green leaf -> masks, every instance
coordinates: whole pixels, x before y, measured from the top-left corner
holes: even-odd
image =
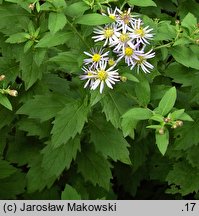
[[[136,95],[141,106],[145,106],[143,107],[147,106],[150,101],[150,87],[149,83],[146,79],[142,79],[141,81],[140,79],[140,82],[135,84],[135,89]]]
[[[173,87],[169,89],[164,95],[159,103],[158,107],[153,111],[156,111],[162,115],[164,116],[169,113],[169,112],[173,107],[175,103],[177,95],[176,97],[176,89],[177,88]]]
[[[141,0],[143,1],[137,0],[128,0],[128,3],[133,6],[136,5],[137,6],[144,7],[153,6],[157,7],[156,3],[154,1],[150,0]]]
[[[139,80],[133,75],[128,73],[125,73],[121,75],[127,78],[127,80],[129,80],[135,82],[139,82]]]
[[[65,144],[55,149],[53,148],[51,144],[48,144],[42,151],[43,157],[42,164],[41,166],[46,170],[44,171],[48,173],[48,176],[55,176],[59,177],[62,172],[63,172],[65,168],[68,169],[70,168],[70,165],[73,159],[75,159],[78,151],[80,151],[80,140],[77,136],[77,138],[70,140]]]
[[[72,102],[67,104],[65,108],[62,109],[57,115],[53,123],[54,125],[52,131],[51,130],[52,136],[52,145],[56,148],[63,144],[67,143],[70,138],[75,138],[76,134],[81,132],[86,121],[87,121],[87,117],[89,110],[89,108],[84,100],[83,104],[82,102],[77,100],[78,101]]]
[[[173,120],[176,120],[180,118],[181,115],[182,117],[183,112],[184,114],[185,109],[179,109],[181,110],[177,110],[171,113],[170,116]]]
[[[157,144],[159,150],[162,154],[163,155],[165,154],[169,143],[169,131],[166,129],[165,128],[164,134],[159,134],[157,131],[155,135],[156,140],[156,144]]]
[[[121,128],[121,117],[124,112],[128,110],[131,106],[131,104],[128,98],[122,96],[122,94],[114,91],[115,92],[108,92],[103,98],[100,102],[101,102],[103,109],[101,110],[105,113],[107,121],[109,121],[113,124],[115,128]]]
[[[22,43],[28,40],[27,37],[29,37],[29,34],[22,32],[21,33],[17,33],[9,36],[9,38],[5,41],[8,43],[14,44],[17,43]]]
[[[61,199],[64,200],[81,200],[81,195],[71,186],[67,184],[66,183],[65,188],[61,195]]]
[[[193,50],[188,47],[184,46],[175,46],[170,49],[172,55],[176,61],[187,67],[189,67],[199,70],[199,59],[197,55],[193,52]]]
[[[124,137],[129,136],[133,139],[134,139],[134,134],[135,136],[134,132],[134,128],[135,130],[138,122],[138,120],[131,119],[131,120],[128,118],[123,118],[121,124],[122,130]]]
[[[51,12],[49,15],[48,23],[48,27],[51,33],[53,34],[62,29],[63,29],[63,28],[65,25],[67,21],[64,13],[59,13]]]
[[[83,2],[76,2],[72,4],[67,7],[65,11],[68,16],[75,17],[82,16],[86,10],[88,10],[90,7]]]
[[[106,122],[102,119],[95,119],[91,125],[90,123],[90,129],[89,127],[90,134],[90,138],[91,140],[94,144],[97,152],[100,152],[107,157],[107,156],[111,158],[115,161],[119,160],[120,161],[127,164],[131,164],[131,162],[129,158],[129,152],[127,147],[129,147],[129,146],[128,142],[124,139],[121,132],[117,130],[110,124]]]
[[[0,179],[5,178],[13,174],[17,171],[17,169],[9,164],[10,163],[4,160],[0,160],[0,171],[1,169],[0,175]]]
[[[58,32],[54,34],[49,33],[45,34],[46,35],[42,38],[41,39],[35,47],[45,48],[49,48],[59,45],[63,44],[70,39],[73,35],[71,32]]]
[[[148,109],[144,108],[133,108],[129,110],[122,116],[123,119],[128,118],[130,122],[133,118],[133,120],[146,120],[150,118],[151,118],[152,114],[152,111]]]
[[[52,94],[46,95],[38,95],[34,96],[34,99],[28,100],[17,112],[17,114],[23,114],[27,115],[31,118],[37,118],[41,120],[42,122],[50,119],[56,116],[58,111],[59,112],[62,109],[69,100],[70,99],[66,99],[66,97],[51,93]]]
[[[194,121],[187,113],[183,113],[180,117],[178,117],[179,120],[188,121]]]
[[[108,190],[109,190],[110,184],[110,180],[112,177],[110,166],[109,162],[100,154],[96,153],[93,151],[89,149],[88,149],[84,152],[80,153],[77,159],[78,168],[78,172],[80,172],[86,181],[90,181],[94,186],[97,184],[102,187]]]
[[[95,26],[96,25],[100,25],[107,24],[113,22],[113,19],[109,18],[108,16],[104,16],[96,13],[91,13],[93,14],[87,14],[82,16],[75,20],[76,23],[86,25],[91,25]]]
[[[164,117],[162,115],[158,114],[155,114],[149,119],[160,122],[164,122]]]
[[[161,129],[163,127],[160,125],[150,125],[145,128],[154,129]]]
[[[0,93],[0,104],[1,104],[8,109],[12,111],[12,106],[8,98],[4,95]]]
[[[191,34],[193,30],[197,28],[197,19],[192,13],[188,13],[184,18],[181,23],[182,26],[187,28],[187,30],[188,28]]]

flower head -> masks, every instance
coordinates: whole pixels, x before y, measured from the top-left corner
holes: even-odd
[[[101,60],[102,61],[108,61],[108,55],[109,51],[105,52],[104,51],[103,49],[97,50],[99,49],[91,49],[91,53],[85,52],[83,52],[91,58],[85,59],[84,60],[85,65],[90,64],[91,64],[91,67],[97,67]]]
[[[131,69],[133,69],[136,64],[137,66],[137,71],[139,74],[140,66],[141,68],[143,71],[143,72],[148,73],[150,73],[149,69],[153,69],[154,67],[153,65],[148,62],[147,63],[147,59],[153,58],[155,56],[155,52],[151,52],[154,50],[151,50],[146,53],[144,53],[141,55],[136,56],[139,58],[137,59],[135,59],[135,64],[131,66]]]
[[[113,9],[108,7],[107,10],[107,14],[102,13],[103,15],[108,16],[115,21],[117,20],[119,14],[118,13],[118,8],[116,7],[113,11]]]
[[[84,86],[85,89],[89,84],[90,88],[93,84],[95,79],[95,75],[93,70],[90,68],[83,67],[82,69],[84,72],[84,74],[82,75],[80,75],[80,79],[83,80],[87,80],[87,81]]]

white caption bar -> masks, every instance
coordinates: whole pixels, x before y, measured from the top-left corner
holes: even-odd
[[[0,200],[0,215],[2,216],[6,215],[10,216],[15,215],[26,216],[24,215],[33,216],[96,216],[135,216],[172,216],[199,216],[199,201],[195,200],[189,201],[191,200],[134,200],[130,201],[120,200],[115,201],[113,200],[80,201],[57,201],[59,200],[54,201],[40,200],[42,201],[34,200],[36,201],[28,200],[30,201],[16,200]]]

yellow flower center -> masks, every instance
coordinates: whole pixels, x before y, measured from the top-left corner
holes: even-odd
[[[121,42],[127,42],[129,39],[129,35],[126,33],[122,34],[121,34],[119,38]]]
[[[115,63],[114,59],[110,58],[108,61],[108,65],[111,66],[113,66]]]
[[[106,38],[110,38],[114,33],[113,29],[109,28],[108,28],[104,30],[104,35]]]
[[[125,50],[125,55],[130,57],[130,55],[131,57],[134,52],[134,50],[130,47],[126,47]]]
[[[138,65],[139,64],[142,64],[145,59],[143,56],[138,56],[139,60],[137,60]]]
[[[136,34],[141,36],[142,37],[146,36],[145,35],[145,33],[143,29],[141,27],[140,29],[136,29],[135,32]]]
[[[93,62],[99,62],[101,58],[101,55],[97,53],[95,53],[92,57]]]
[[[109,17],[114,20],[116,20],[116,18],[114,14],[109,14]]]
[[[107,76],[108,78],[108,74],[105,70],[101,70],[97,72],[99,73],[97,75],[98,79],[102,80],[100,81],[106,80]]]

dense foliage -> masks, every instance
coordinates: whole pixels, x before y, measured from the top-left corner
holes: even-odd
[[[186,198],[197,199],[199,195],[199,84],[199,25],[197,21],[199,17],[199,3],[195,0],[141,0],[34,0],[0,0],[0,155],[0,199],[182,199]],[[106,26],[112,26],[114,21],[107,11],[114,11],[116,7],[122,16],[131,8],[130,14],[136,19],[140,19],[151,35],[145,48],[145,40],[139,41],[138,37],[132,34],[132,43],[139,42],[138,48],[146,49],[151,55],[147,58],[143,53],[130,48],[118,54],[110,43],[110,48],[106,43],[103,49],[110,52],[113,58],[111,64],[115,66],[116,58],[138,53],[135,59],[116,61],[117,65],[112,75],[98,65],[88,73],[88,54],[91,48],[100,49],[104,45],[99,32]],[[149,62],[143,68],[143,58]],[[112,35],[110,28],[104,36]],[[97,62],[99,56],[90,59]],[[144,33],[140,27],[138,33]],[[98,36],[94,37],[97,31]]]

